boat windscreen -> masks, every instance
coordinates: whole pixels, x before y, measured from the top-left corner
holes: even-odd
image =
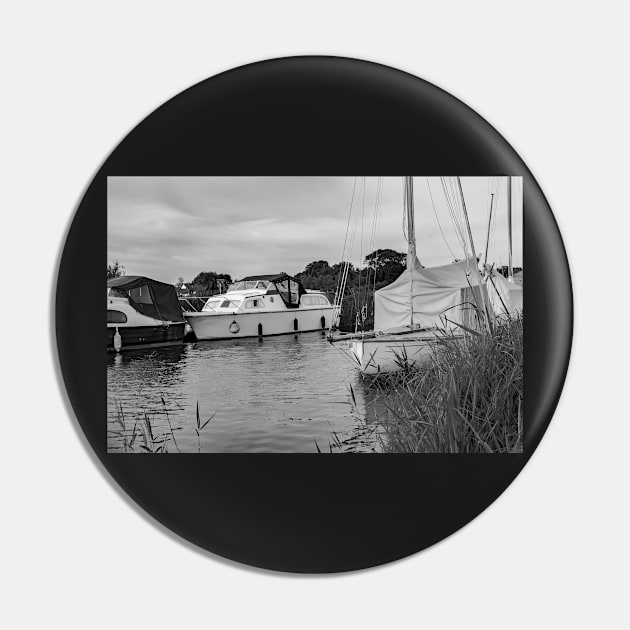
[[[217,309],[220,305],[222,301],[221,299],[208,299],[204,306],[202,310],[207,311],[213,311]]]
[[[265,289],[269,286],[269,282],[265,280],[248,280],[242,281],[230,285],[227,292],[242,291],[258,289]]]
[[[278,292],[288,308],[299,308],[300,296],[305,292],[300,283],[288,276],[286,276],[273,282],[276,287]]]

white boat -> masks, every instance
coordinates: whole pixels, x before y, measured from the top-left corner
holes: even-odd
[[[434,268],[424,268],[416,256],[414,221],[413,178],[405,177],[405,212],[408,245],[407,268],[394,282],[374,293],[374,331],[345,335],[330,336],[330,341],[337,344],[348,353],[363,374],[385,373],[420,365],[429,360],[434,345],[443,334],[462,335],[466,329],[483,329],[486,318],[505,311],[511,316],[522,306],[522,293],[496,272],[488,271],[484,278],[480,272],[476,258],[469,257],[462,261]],[[461,182],[457,179],[465,211]]]
[[[226,293],[209,298],[201,311],[183,313],[198,340],[226,339],[291,334],[328,329],[334,323],[335,309],[323,292],[306,290],[298,280],[285,274],[247,277],[229,287]]]
[[[122,350],[177,344],[183,343],[185,323],[174,286],[141,276],[122,276],[107,281],[107,350],[118,352]]]
[[[463,334],[462,325],[470,329],[478,329],[480,325],[480,313],[477,305],[481,303],[480,297],[486,292],[485,286],[480,287],[473,270],[476,261],[467,260],[439,267],[423,268],[416,259],[416,266],[407,269],[391,284],[375,292],[374,319],[374,331],[338,337],[334,341],[343,343],[361,371],[365,374],[396,371],[401,369],[420,365],[430,358],[433,346],[439,337],[445,334]]]

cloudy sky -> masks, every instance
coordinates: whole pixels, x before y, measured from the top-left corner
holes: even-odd
[[[129,275],[143,275],[174,284],[181,276],[188,282],[200,271],[228,273],[235,279],[249,275],[285,272],[293,275],[315,260],[327,260],[331,265],[341,260],[350,215],[350,238],[355,234],[351,260],[355,265],[376,248],[391,248],[405,253],[407,246],[403,231],[403,178],[396,177],[108,177],[108,263],[118,259]],[[440,178],[414,177],[417,254],[423,265],[432,266],[449,263],[463,254]],[[488,259],[500,265],[508,262],[506,178],[464,176],[461,180],[477,253],[484,253],[491,192],[495,194],[495,222]],[[522,179],[513,177],[513,261],[515,266],[522,266]],[[374,240],[372,236],[379,178],[382,192]]]

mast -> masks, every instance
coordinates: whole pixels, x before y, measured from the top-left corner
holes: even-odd
[[[508,281],[513,283],[512,245],[512,177],[508,176],[507,190],[508,202],[508,251],[509,255],[508,262]]]
[[[485,322],[488,327],[490,325],[488,312],[484,294],[484,289],[475,249],[474,242],[469,220],[460,177],[456,178],[458,184],[462,206],[467,228],[471,249],[472,255],[475,260],[474,264],[480,293]]]
[[[493,209],[494,198],[494,194],[491,194],[491,200],[489,216],[487,236],[485,252],[484,261],[484,267],[486,266],[489,247],[489,242],[491,229]]]
[[[408,252],[407,253],[407,268],[411,269],[415,267],[416,253],[415,226],[414,210],[413,191],[413,177],[405,177],[405,202],[407,229]]]
[[[416,257],[415,223],[413,193],[413,177],[407,176],[405,179],[405,197],[404,201],[406,213],[407,233],[408,250],[407,255],[407,268],[410,272],[410,323],[412,329],[414,325],[413,310],[413,272],[415,267]]]

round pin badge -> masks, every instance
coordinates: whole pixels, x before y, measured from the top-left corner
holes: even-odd
[[[326,573],[364,569],[403,558],[448,537],[488,507],[521,471],[544,434],[559,399],[569,360],[572,331],[572,292],[565,250],[552,211],[527,166],[492,126],[458,99],[424,80],[376,63],[332,57],[299,57],[267,61],[234,69],[199,83],[159,107],[126,136],[95,175],[79,205],[67,236],[58,274],[55,320],[59,361],[69,399],[88,442],[115,482],[153,518],[199,548],[246,565],[287,572]]]

